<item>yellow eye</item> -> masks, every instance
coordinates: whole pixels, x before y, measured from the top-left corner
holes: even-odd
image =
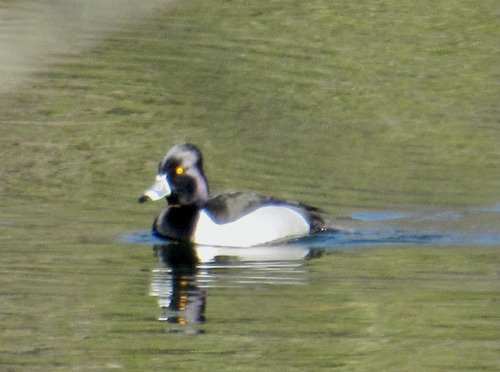
[[[185,171],[185,169],[184,168],[179,166],[180,167],[176,167],[174,171],[176,175],[182,175]]]

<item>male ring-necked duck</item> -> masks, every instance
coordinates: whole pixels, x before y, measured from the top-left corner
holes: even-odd
[[[241,247],[248,247],[276,241],[290,239],[323,230],[325,224],[317,209],[299,203],[248,193],[236,193],[222,194],[213,198],[210,197],[208,184],[202,166],[202,156],[200,150],[192,144],[179,144],[172,148],[160,162],[155,184],[138,199],[141,202],[166,198],[168,206],[156,219],[153,225],[153,233],[169,239],[192,242],[203,245]]]

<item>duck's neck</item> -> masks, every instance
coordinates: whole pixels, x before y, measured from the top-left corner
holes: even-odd
[[[196,204],[201,207],[203,205],[207,203],[210,199],[210,195],[208,183],[206,177],[202,171],[201,175],[204,181],[202,184],[198,184],[197,186],[198,188],[197,193]]]
[[[206,203],[210,200],[210,190],[209,190],[207,178],[203,172],[202,170],[201,172],[201,178],[202,176],[204,182],[198,185],[199,189],[197,190],[198,198],[201,203],[200,205],[202,205]]]

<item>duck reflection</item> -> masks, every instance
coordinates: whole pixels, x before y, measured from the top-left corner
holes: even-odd
[[[202,333],[197,327],[205,322],[206,318],[205,314],[207,299],[207,288],[234,288],[255,285],[268,285],[272,284],[291,285],[301,285],[306,284],[306,271],[302,265],[305,258],[317,257],[320,253],[305,246],[287,245],[278,245],[249,248],[234,248],[203,246],[196,245],[188,242],[172,242],[167,244],[154,245],[153,249],[155,254],[159,259],[161,266],[153,269],[151,289],[151,296],[158,296],[158,302],[161,312],[158,319],[171,324],[184,325],[185,329],[169,330],[169,332]]]
[[[162,311],[158,319],[169,323],[180,324],[200,324],[205,322],[206,291],[197,284],[198,260],[193,244],[189,243],[172,243],[167,245],[155,245],[153,249],[156,255],[165,267],[153,270],[153,277],[151,291],[151,295],[158,296],[159,305]]]

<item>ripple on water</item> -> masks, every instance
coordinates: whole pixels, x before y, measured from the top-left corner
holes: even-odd
[[[275,285],[307,285],[308,272],[303,264],[305,259],[321,256],[322,252],[407,245],[438,246],[490,245],[500,245],[500,234],[497,228],[463,230],[459,229],[448,230],[450,221],[461,226],[474,227],[486,219],[490,222],[488,226],[497,226],[495,221],[491,221],[491,213],[500,213],[500,205],[492,208],[476,208],[463,213],[443,211],[433,214],[386,212],[354,213],[351,217],[351,221],[361,221],[364,225],[355,230],[329,231],[311,235],[293,241],[247,248],[200,246],[189,243],[180,243],[161,239],[149,232],[138,232],[121,238],[125,243],[152,245],[161,265],[156,267],[152,271],[150,295],[158,298],[160,312],[158,319],[178,328],[169,328],[167,332],[198,334],[203,333],[201,326],[205,321],[205,311],[207,303],[207,291],[216,288],[244,288],[250,286]]]

